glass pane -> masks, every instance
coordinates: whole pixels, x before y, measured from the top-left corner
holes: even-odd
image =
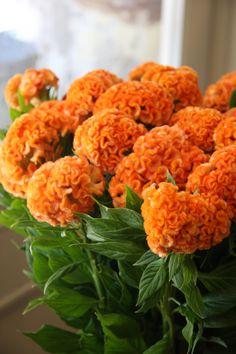
[[[3,100],[3,89],[9,77],[18,72],[22,72],[26,67],[49,67],[60,77],[60,95],[64,93],[71,81],[87,72],[96,68],[102,68],[110,70],[119,75],[124,77],[131,68],[142,62],[149,60],[158,60],[159,54],[161,7],[161,0],[52,0],[48,1],[34,0],[9,0],[4,2],[0,15],[0,71],[1,75],[0,98],[0,114],[1,118],[0,125],[3,126],[7,124],[7,110]]]

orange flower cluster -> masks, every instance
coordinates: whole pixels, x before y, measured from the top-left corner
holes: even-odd
[[[156,63],[152,61],[148,62],[146,62],[140,65],[139,65],[130,71],[128,75],[129,79],[129,80],[140,81],[142,81],[141,80],[143,76],[146,72],[151,70],[151,69],[159,67],[159,64]]]
[[[203,100],[203,105],[206,107],[213,108],[217,109],[222,112],[225,112],[229,110],[229,106],[232,93],[236,88],[236,71],[225,74],[221,77],[217,82],[209,85],[206,90]]]
[[[75,212],[87,213],[93,208],[94,202],[91,195],[102,195],[105,187],[105,181],[103,176],[98,168],[89,164],[85,157],[71,157],[67,156],[54,162],[48,162],[41,166],[33,175],[29,183],[27,191],[27,205],[31,213],[37,220],[47,222],[52,225],[59,225],[63,226],[76,219]]]
[[[138,138],[133,147],[134,153],[129,156],[118,165],[115,176],[111,180],[109,188],[109,192],[113,198],[113,204],[116,206],[125,206],[125,184],[130,187],[141,196],[141,193],[148,184],[155,182],[157,184],[166,180],[167,169],[171,174],[180,188],[184,188],[189,174],[194,168],[200,164],[208,161],[208,156],[200,149],[189,142],[184,133],[179,127],[162,126],[154,128],[146,134]]]
[[[144,226],[147,236],[147,241],[149,246],[152,251],[162,257],[167,255],[172,251],[176,253],[192,253],[198,250],[203,250],[208,249],[220,242],[229,235],[231,223],[230,219],[232,216],[230,211],[226,202],[215,195],[193,195],[186,191],[179,192],[177,187],[169,183],[160,183],[158,189],[153,185],[145,191],[144,202],[142,206],[142,213],[144,220]]]
[[[236,145],[236,116],[232,116],[228,115],[223,121],[221,121],[215,130],[214,134],[214,138],[216,149],[217,149],[230,145]]]
[[[71,85],[67,93],[66,98],[68,102],[73,103],[80,107],[80,109],[86,112],[87,116],[92,115],[93,108],[96,101],[100,96],[112,86],[122,81],[122,80],[115,75],[107,71],[103,70],[95,70],[90,72],[81,78],[74,81]]]
[[[160,125],[167,123],[173,111],[173,99],[166,89],[154,83],[144,83],[133,81],[128,82],[123,82],[112,87],[103,94],[100,97],[95,104],[94,109],[95,113],[107,108],[116,108],[132,116],[136,120],[140,120],[143,124]]]
[[[177,113],[172,116],[169,125],[177,124],[186,134],[191,142],[206,152],[214,150],[214,142],[213,137],[214,131],[218,124],[223,121],[224,117],[220,112],[214,109],[197,107],[187,107],[177,112]]]
[[[198,76],[196,72],[192,68],[185,66],[180,67],[176,68],[170,66],[166,66],[153,63],[152,64],[146,63],[135,69],[129,75],[130,79],[137,79],[137,76],[142,82],[148,81],[152,81],[157,83],[168,90],[168,91],[172,96],[174,100],[175,106],[175,111],[177,111],[188,106],[200,106],[202,102],[202,95],[199,88],[198,80]]]
[[[9,80],[5,89],[5,97],[6,101],[10,107],[17,109],[21,108],[20,107],[18,99],[18,92],[23,97],[26,105],[31,104],[34,106],[38,106],[44,99],[43,96],[45,92],[43,91],[51,89],[53,86],[56,90],[58,86],[58,79],[54,73],[48,69],[28,69],[22,74],[17,74]]]
[[[82,152],[88,159],[92,163],[97,166],[99,166],[104,173],[113,173],[117,165],[129,150],[131,150],[137,138],[147,132],[146,128],[141,124],[137,124],[129,115],[115,109],[106,109],[96,114],[92,117],[88,119],[80,126],[78,128],[75,134],[74,141],[74,149],[76,154],[80,154]]]
[[[208,163],[200,165],[189,175],[187,185],[187,190],[191,192],[197,191],[200,193],[204,193],[216,195],[221,198],[225,200],[233,210],[234,218],[236,217],[236,150],[236,145],[231,145],[215,151],[212,155]]]
[[[40,166],[47,161],[53,161],[61,157],[64,148],[62,141],[66,138],[68,134],[74,133],[80,121],[79,116],[72,116],[67,113],[62,114],[62,109],[64,109],[64,102],[55,101],[50,103],[46,102],[34,109],[29,113],[22,116],[16,119],[9,129],[5,138],[2,144],[1,159],[1,182],[4,186],[6,190],[16,196],[24,197],[27,189],[28,182],[35,171]]]

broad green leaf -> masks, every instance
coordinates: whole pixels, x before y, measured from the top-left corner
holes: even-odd
[[[124,241],[128,240],[129,241],[136,240],[145,243],[146,237],[143,228],[130,226],[121,221],[112,219],[93,218],[88,215],[80,214],[80,217],[86,221],[86,234],[89,239],[93,241],[106,241],[113,240],[120,243],[124,244]]]
[[[52,274],[52,272],[48,264],[48,258],[41,254],[34,251],[32,254],[33,256],[33,272],[35,280],[40,286],[44,286],[48,279]]]
[[[178,254],[172,253],[169,257],[168,267],[169,271],[169,280],[173,280],[172,279],[180,269],[184,261],[185,257],[186,256],[182,254]]]
[[[23,113],[23,112],[17,110],[12,108],[11,107],[9,111],[10,115],[11,121],[14,122],[16,118],[20,117]]]
[[[142,230],[144,234],[145,234],[143,226],[143,219],[141,215],[135,211],[130,209],[124,208],[107,208],[106,206],[99,204],[99,206],[102,218],[107,219],[109,219],[120,222],[122,224],[133,227],[134,229],[138,229]]]
[[[61,278],[65,275],[71,272],[76,269],[77,266],[79,262],[77,263],[73,262],[75,263],[68,264],[64,266],[59,269],[49,277],[44,286],[44,293],[46,293],[48,289],[53,283],[56,280]]]
[[[183,337],[184,337],[188,344],[188,354],[192,346],[194,330],[194,325],[191,321],[190,322],[188,318],[186,318],[186,322],[187,322],[185,326],[182,330]]]
[[[137,266],[144,266],[149,264],[153,262],[154,261],[160,260],[160,264],[162,264],[162,259],[160,259],[158,255],[154,254],[151,250],[146,251],[143,255],[142,255],[140,259],[136,261],[134,265]]]
[[[219,293],[210,293],[206,294],[203,298],[204,305],[204,309],[205,317],[209,317],[219,315],[224,313],[235,307],[236,299],[235,300],[235,295],[230,292],[225,294]]]
[[[204,326],[208,328],[226,328],[236,326],[236,307],[233,308],[227,311],[217,315],[210,316],[204,319]]]
[[[54,309],[60,316],[64,317],[80,317],[86,313],[89,309],[97,307],[98,300],[92,297],[83,295],[76,291],[64,288],[59,288],[59,287],[47,296],[45,298],[45,303]]]
[[[234,92],[232,92],[229,104],[229,107],[232,108],[236,107],[236,89],[234,90],[232,91]]]
[[[141,304],[147,299],[156,293],[164,284],[167,280],[167,272],[164,264],[160,264],[160,259],[149,264],[144,271],[141,278],[139,286],[139,291],[138,302],[139,306]]]
[[[146,348],[143,338],[142,338],[140,329],[137,322],[132,318],[122,314],[115,313],[105,314],[106,315],[97,314],[99,320],[102,326],[103,331],[105,336],[105,341],[104,354],[141,354]]]
[[[212,272],[208,273],[199,273],[199,279],[206,288],[211,292],[220,292],[224,293],[226,292],[230,292],[235,294],[235,300],[236,298],[236,275],[235,277],[236,269],[236,260],[233,260],[235,261],[225,263],[213,270]]]
[[[13,201],[14,199],[14,197],[12,196],[4,190],[3,186],[0,183],[0,205],[4,207],[9,207]]]
[[[123,281],[128,285],[130,286],[138,289],[140,280],[142,273],[140,269],[136,267],[132,264],[128,262],[120,261],[118,261],[119,271],[120,276]]]
[[[199,290],[197,286],[191,286],[187,288],[186,287],[184,294],[188,305],[195,314],[202,319],[203,317],[204,319],[204,308],[203,299]]]
[[[77,334],[67,331],[61,329],[53,326],[48,325],[44,325],[36,332],[29,332],[23,333],[37,343],[43,350],[47,352],[60,354],[61,353],[68,353],[72,354],[77,353],[81,348],[80,342],[80,338]]]
[[[169,353],[170,345],[171,345],[170,342],[169,336],[167,333],[163,338],[150,347],[146,350],[145,350],[143,354],[165,354]]]
[[[126,208],[131,209],[137,212],[140,212],[143,201],[131,188],[126,185],[125,187],[126,191]]]
[[[95,252],[96,253],[103,255],[111,259],[121,260],[125,260],[130,262],[134,262],[140,257],[143,252],[143,248],[137,244],[136,243],[127,241],[124,243],[113,241],[110,241],[106,242],[101,242],[86,244],[81,244],[81,247],[88,249]]]

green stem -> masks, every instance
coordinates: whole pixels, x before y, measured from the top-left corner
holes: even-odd
[[[92,276],[99,300],[99,306],[102,310],[105,306],[104,301],[103,291],[99,277],[99,272],[96,263],[95,259],[90,251],[86,249],[86,253],[87,253],[91,268],[91,272]]]
[[[170,283],[171,282],[167,281],[165,287],[165,292],[164,290],[163,298],[160,304],[160,308],[162,316],[162,322],[163,336],[167,333],[169,333],[170,343],[170,347],[169,354],[174,354],[175,352],[175,346],[174,335],[175,337],[174,330],[174,326],[172,316],[172,307],[170,301],[170,299],[173,295],[173,288]]]
[[[99,270],[98,270],[95,258],[92,253],[89,249],[85,249],[86,254],[87,254],[90,265],[92,278],[93,278],[94,284],[99,300],[99,308],[102,309],[105,307],[103,291],[101,283],[99,277]],[[84,231],[85,230],[81,230],[81,233],[78,234],[81,239],[82,237],[83,242],[86,243],[87,243],[86,238]]]

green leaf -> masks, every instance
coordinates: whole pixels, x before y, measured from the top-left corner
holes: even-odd
[[[7,133],[7,130],[3,129],[0,129],[0,140],[3,141]]]
[[[230,102],[229,103],[229,107],[232,108],[236,107],[236,89],[234,89],[231,95]]]
[[[96,314],[102,326],[103,331],[105,336],[105,341],[104,354],[141,354],[146,348],[143,338],[142,338],[140,329],[137,322],[132,318],[128,316],[121,314],[115,313],[105,314],[106,315]]]
[[[169,352],[170,346],[170,341],[169,336],[167,333],[163,338],[150,347],[146,350],[145,350],[143,354],[167,354]]]
[[[204,326],[207,328],[226,328],[236,326],[236,307],[233,308],[227,311],[217,315],[210,316],[204,319]]]
[[[203,341],[215,343],[225,348],[228,348],[227,344],[219,337],[212,336],[208,338],[202,338],[205,340]]]
[[[204,319],[204,306],[202,297],[198,287],[194,286],[192,286],[187,289],[184,292],[186,299],[188,305],[195,314],[202,319],[203,317]]]
[[[134,265],[128,262],[120,261],[118,261],[119,271],[120,276],[123,281],[128,285],[134,288],[137,288],[138,290],[140,280],[142,273],[140,269],[136,267],[134,267]]]
[[[48,325],[44,325],[36,332],[29,332],[23,333],[37,343],[43,350],[47,352],[60,354],[61,353],[70,353],[72,354],[77,352],[81,348],[80,343],[80,338],[77,334],[69,332],[53,326]]]
[[[174,179],[170,173],[168,169],[167,168],[166,175],[166,182],[173,184],[175,187],[176,185],[176,183]]]
[[[183,336],[187,342],[188,344],[188,354],[192,346],[194,330],[194,325],[191,321],[190,322],[188,318],[186,318],[186,322],[187,322],[185,326],[182,331]]]
[[[20,92],[19,90],[17,93],[18,98],[18,102],[20,107],[21,114],[30,112],[30,111],[35,107],[31,104],[26,105],[25,102],[24,98]]]
[[[80,262],[73,262],[75,263],[68,264],[64,266],[59,269],[49,277],[47,281],[44,286],[44,293],[46,293],[48,289],[52,284],[54,281],[61,278],[65,275],[69,273],[70,273],[75,270],[77,266]]]
[[[46,296],[44,301],[57,312],[59,316],[66,317],[80,317],[86,313],[90,309],[95,308],[98,303],[98,300],[92,297],[83,295],[76,291],[60,287],[55,290],[47,296]]]
[[[32,256],[33,254],[33,272],[35,280],[39,285],[44,286],[48,279],[52,274],[52,272],[48,264],[48,258],[41,254],[34,251],[33,250]]]
[[[12,203],[14,199],[14,197],[12,196],[4,190],[3,186],[0,183],[0,205],[4,207],[9,207]]]
[[[160,259],[149,264],[144,271],[141,278],[139,286],[139,290],[138,303],[139,305],[145,301],[147,299],[156,293],[164,284],[167,279],[167,274],[166,269],[164,263],[160,265]]]
[[[126,208],[131,209],[137,212],[140,212],[143,201],[131,188],[126,185],[125,187],[126,191]]]
[[[10,114],[11,121],[14,122],[16,118],[20,117],[20,116],[24,113],[13,108],[10,108],[9,112]]]
[[[200,273],[199,271],[199,279],[206,288],[208,290],[211,292],[219,292],[223,293],[228,292],[234,293],[236,299],[236,279],[235,275],[236,271],[236,260],[233,260],[235,261],[225,263],[217,268],[211,272],[207,273]]]
[[[24,308],[23,315],[24,315],[29,312],[41,305],[44,304],[44,297],[39,297],[41,298],[37,298],[30,301],[25,309]]]
[[[140,259],[136,261],[134,265],[137,266],[144,266],[149,264],[153,262],[154,261],[160,260],[160,264],[162,264],[162,259],[160,259],[160,257],[152,252],[153,251],[149,250],[143,254]]]
[[[112,219],[92,218],[91,216],[84,214],[80,214],[81,218],[86,221],[86,234],[89,239],[93,241],[108,241],[110,240],[122,243],[124,246],[124,241],[130,241],[135,240],[145,243],[146,237],[145,233],[143,228],[130,226],[121,221]]]
[[[114,241],[111,241],[107,242],[101,242],[86,244],[81,244],[81,248],[85,248],[95,252],[96,253],[103,255],[111,259],[122,260],[126,260],[130,262],[134,262],[140,257],[143,252],[143,248],[137,244],[136,243],[127,241],[124,243]]]
[[[172,279],[180,269],[184,261],[185,257],[186,256],[182,254],[178,254],[172,253],[169,257],[168,267],[169,271],[169,280],[173,280]]]
[[[99,204],[101,215],[103,219],[109,219],[120,222],[120,223],[125,225],[130,226],[135,229],[139,229],[143,231],[144,235],[145,235],[144,229],[143,226],[143,219],[141,215],[135,211],[130,209],[124,208],[109,208],[101,204]]]

